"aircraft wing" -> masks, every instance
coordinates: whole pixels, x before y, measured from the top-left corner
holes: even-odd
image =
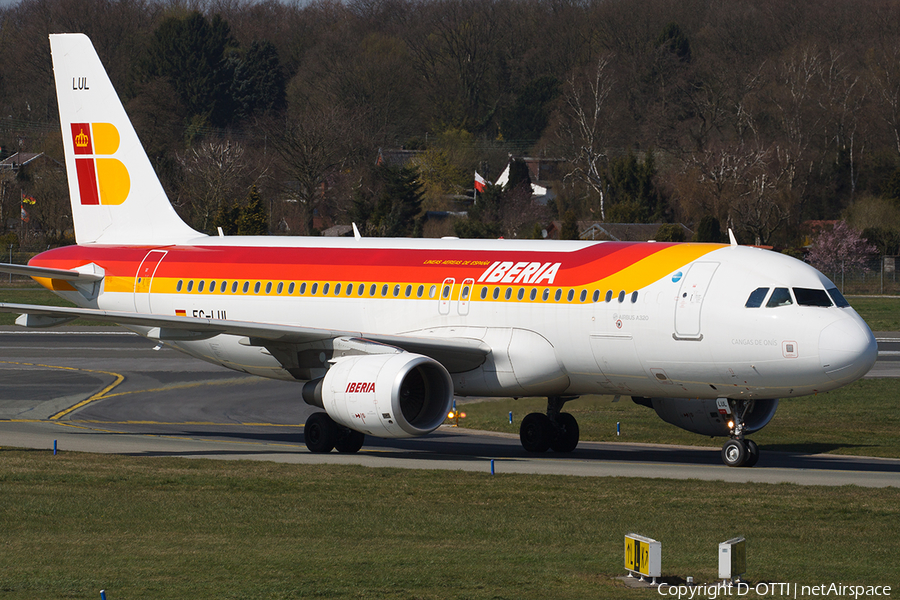
[[[199,340],[222,334],[249,338],[250,345],[285,344],[302,344],[338,338],[353,338],[395,347],[410,352],[424,355],[439,361],[451,373],[468,371],[482,364],[492,349],[481,340],[470,338],[455,338],[380,334],[279,324],[123,312],[92,309],[0,303],[0,312],[21,313],[17,324],[34,327],[46,327],[60,324],[79,318],[111,323],[151,328],[146,337],[163,341]]]

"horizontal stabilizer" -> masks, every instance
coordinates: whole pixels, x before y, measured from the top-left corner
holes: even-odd
[[[101,280],[105,275],[101,273],[81,272],[74,270],[57,269],[5,263],[0,263],[0,272],[33,277],[38,277],[77,282],[83,282],[87,283]]]

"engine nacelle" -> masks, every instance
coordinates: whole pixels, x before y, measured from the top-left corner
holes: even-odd
[[[726,421],[719,413],[715,399],[655,398],[632,397],[634,402],[652,408],[666,422],[691,432],[709,436],[726,436],[730,433]],[[763,428],[774,417],[778,404],[778,399],[755,399],[745,417],[744,434],[753,433]]]
[[[323,408],[335,422],[365,434],[383,438],[401,438],[422,436],[436,429],[445,419],[452,405],[453,386],[449,373],[440,363],[426,356],[403,352],[399,353],[353,356],[338,359],[321,380],[312,381],[304,385],[303,396],[307,403]]]

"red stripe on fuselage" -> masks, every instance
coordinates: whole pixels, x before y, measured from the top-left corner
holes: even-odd
[[[173,246],[165,247],[168,252],[154,276],[189,279],[354,281],[439,282],[450,276],[459,282],[468,278],[478,279],[496,261],[555,263],[560,262],[562,266],[552,284],[559,286],[577,286],[601,279],[615,273],[672,245],[667,243],[641,243],[607,242],[572,251],[481,250],[349,248]],[[29,264],[47,267],[69,269],[93,262],[102,267],[108,276],[134,276],[138,265],[152,247],[116,246],[69,246],[48,251],[35,257]]]

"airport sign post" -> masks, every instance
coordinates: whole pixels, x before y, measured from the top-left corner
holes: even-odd
[[[719,544],[718,559],[718,570],[719,579],[729,580],[733,580],[738,578],[746,572],[746,540],[742,537],[738,537]]]
[[[642,580],[646,577],[652,578],[651,584],[656,585],[656,578],[661,576],[661,542],[632,533],[625,535],[625,547],[624,556],[625,568],[628,572],[628,576],[632,577],[636,574],[640,575]]]

